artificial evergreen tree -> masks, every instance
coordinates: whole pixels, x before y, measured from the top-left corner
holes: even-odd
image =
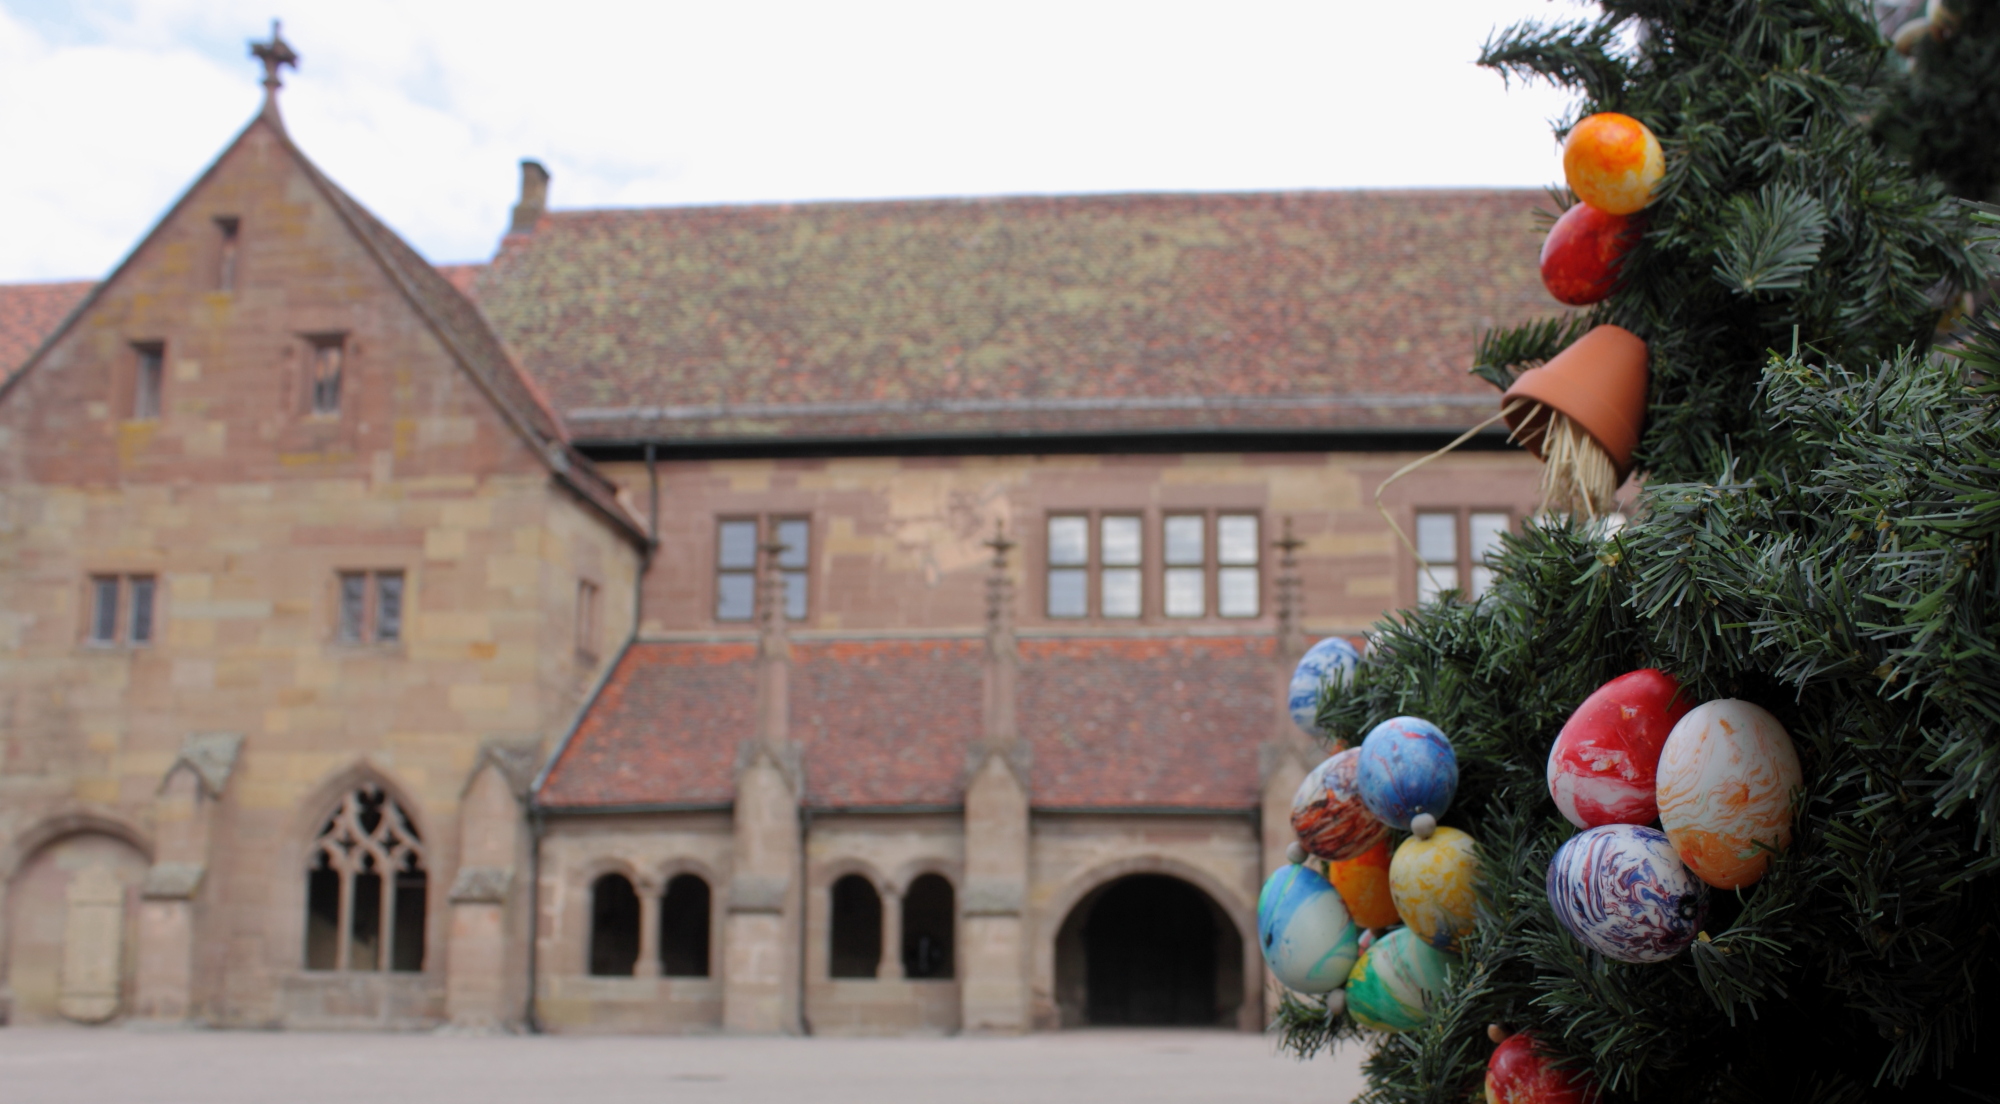
[[[1506,30],[1488,43],[1482,62],[1511,78],[1546,79],[1579,94],[1576,117],[1612,110],[1643,120],[1665,145],[1666,169],[1616,293],[1593,309],[1487,336],[1473,371],[1501,388],[1599,322],[1625,326],[1650,346],[1649,409],[1637,456],[1643,490],[1621,531],[1578,519],[1536,518],[1506,542],[1495,584],[1477,601],[1441,600],[1378,626],[1369,660],[1322,704],[1321,725],[1349,744],[1391,715],[1423,716],[1449,733],[1459,759],[1459,793],[1443,823],[1470,833],[1482,849],[1486,904],[1422,1027],[1373,1039],[1370,1102],[1462,1101],[1479,1096],[1491,1022],[1529,1031],[1593,1076],[1609,1101],[2000,1101],[2000,384],[2000,328],[1988,321],[1949,353],[1931,347],[1942,304],[1991,278],[1993,224],[1897,159],[1868,127],[1885,97],[1885,43],[1861,0],[1606,0],[1594,21]],[[1543,883],[1553,852],[1576,831],[1556,811],[1543,776],[1551,742],[1574,707],[1608,679],[1645,666],[1673,673],[1693,701],[1742,697],[1774,712],[1795,741],[1805,774],[1790,846],[1753,887],[1712,894],[1703,938],[1669,962],[1629,966],[1588,952],[1554,921]],[[1281,1018],[1287,1044],[1305,1054],[1361,1029],[1294,999]]]

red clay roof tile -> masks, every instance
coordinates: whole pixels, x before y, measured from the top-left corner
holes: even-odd
[[[1345,192],[1096,196],[550,212],[532,234],[512,235],[476,282],[476,295],[509,346],[547,387],[579,440],[890,436],[1239,428],[1466,425],[1494,400],[1489,388],[1466,375],[1478,333],[1550,309],[1537,275],[1539,193],[1524,191]]]
[[[1021,645],[1019,724],[1031,751],[1031,801],[1042,808],[1254,808],[1258,799],[1258,749],[1271,736],[1277,690],[1273,638],[1257,637],[1030,640]],[[934,640],[796,642],[790,688],[793,734],[802,749],[806,803],[815,807],[956,806],[962,803],[965,769],[982,727],[982,641]],[[726,804],[732,799],[739,749],[754,732],[755,648],[749,643],[639,643],[630,648],[550,771],[537,799],[550,808]]]

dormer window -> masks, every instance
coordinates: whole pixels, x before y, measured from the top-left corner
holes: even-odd
[[[346,335],[334,334],[316,336],[309,339],[312,351],[310,393],[310,413],[316,416],[337,416],[340,412]]]
[[[225,293],[233,292],[236,281],[240,220],[235,216],[219,216],[214,219],[220,236],[216,285],[217,290]]]

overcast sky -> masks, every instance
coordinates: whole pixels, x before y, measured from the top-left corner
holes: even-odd
[[[1583,13],[1574,0],[1309,0],[1064,0],[812,0],[805,2],[547,0],[0,0],[0,258],[0,281],[100,276],[110,269],[258,108],[260,70],[245,50],[277,14],[302,62],[281,96],[289,130],[311,158],[435,262],[490,257],[516,195],[519,159],[536,156],[552,170],[555,208],[1020,193],[1548,184],[1561,174],[1549,126],[1569,105],[1550,89],[1511,87],[1471,62],[1491,30],[1524,17],[1569,18]]]

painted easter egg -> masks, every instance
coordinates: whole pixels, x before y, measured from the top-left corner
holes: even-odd
[[[1345,638],[1329,637],[1314,644],[1302,657],[1296,667],[1289,685],[1288,706],[1293,721],[1305,733],[1321,740],[1329,738],[1330,734],[1319,726],[1316,717],[1323,687],[1330,685],[1336,687],[1346,685],[1359,661],[1358,651]]]
[[[1396,717],[1378,724],[1368,733],[1359,751],[1357,782],[1363,803],[1378,818],[1397,829],[1410,830],[1412,817],[1422,813],[1441,818],[1448,809],[1457,787],[1458,769],[1452,748],[1442,731],[1429,722],[1415,717]]]
[[[1409,929],[1425,942],[1441,950],[1456,952],[1458,937],[1473,927],[1479,895],[1480,865],[1477,845],[1470,835],[1449,827],[1438,827],[1430,838],[1408,837],[1397,847],[1388,873],[1393,904]]]
[[[1722,698],[1696,707],[1675,724],[1662,750],[1658,768],[1657,797],[1662,827],[1687,866],[1711,886],[1729,890],[1753,884],[1764,875],[1772,850],[1781,850],[1790,843],[1792,793],[1803,781],[1797,753],[1785,728],[1772,714],[1752,702]]]
[[[1485,1081],[1485,1093],[1488,1104],[1586,1104],[1597,1099],[1594,1080],[1588,1073],[1577,1067],[1562,1068],[1554,1064],[1553,1055],[1528,1033],[1519,1032],[1505,1038],[1490,1056]]]
[[[1563,817],[1581,829],[1609,823],[1650,824],[1657,818],[1656,774],[1662,749],[1675,724],[1693,708],[1672,676],[1654,669],[1641,669],[1610,680],[1584,700],[1562,728],[1550,752],[1546,774],[1551,795]]]
[[[1346,981],[1347,1011],[1363,1025],[1385,1031],[1403,1031],[1417,1026],[1425,1020],[1432,996],[1442,990],[1450,957],[1416,937],[1408,928],[1399,928],[1378,939],[1355,963]]]
[[[1621,276],[1620,263],[1638,236],[1631,216],[1606,213],[1584,202],[1572,205],[1555,223],[1545,240],[1539,259],[1540,274],[1546,289],[1559,301],[1572,306],[1590,305],[1605,299],[1617,289]]]
[[[1299,993],[1322,994],[1342,986],[1358,955],[1358,927],[1353,923],[1337,892],[1323,876],[1305,864],[1287,864],[1271,875],[1261,890],[1258,905],[1259,939],[1264,959],[1281,982]]]
[[[1327,874],[1357,925],[1367,929],[1384,928],[1401,922],[1392,895],[1390,879],[1391,851],[1387,840],[1383,839],[1364,852],[1350,859],[1328,863]]]
[[[1387,839],[1387,828],[1361,802],[1356,781],[1359,749],[1348,749],[1326,759],[1305,776],[1294,797],[1290,824],[1307,852],[1332,862],[1350,859]]]
[[[1664,173],[1663,149],[1649,128],[1635,118],[1617,113],[1600,113],[1585,118],[1572,129],[1564,144],[1563,163],[1568,186],[1583,202],[1611,215],[1628,215],[1645,208]]]
[[[1556,919],[1580,942],[1609,958],[1628,963],[1658,962],[1673,957],[1694,940],[1707,909],[1708,889],[1681,861],[1664,833],[1650,827],[1614,824],[1587,829],[1566,841],[1557,851],[1547,873],[1546,892]]]

